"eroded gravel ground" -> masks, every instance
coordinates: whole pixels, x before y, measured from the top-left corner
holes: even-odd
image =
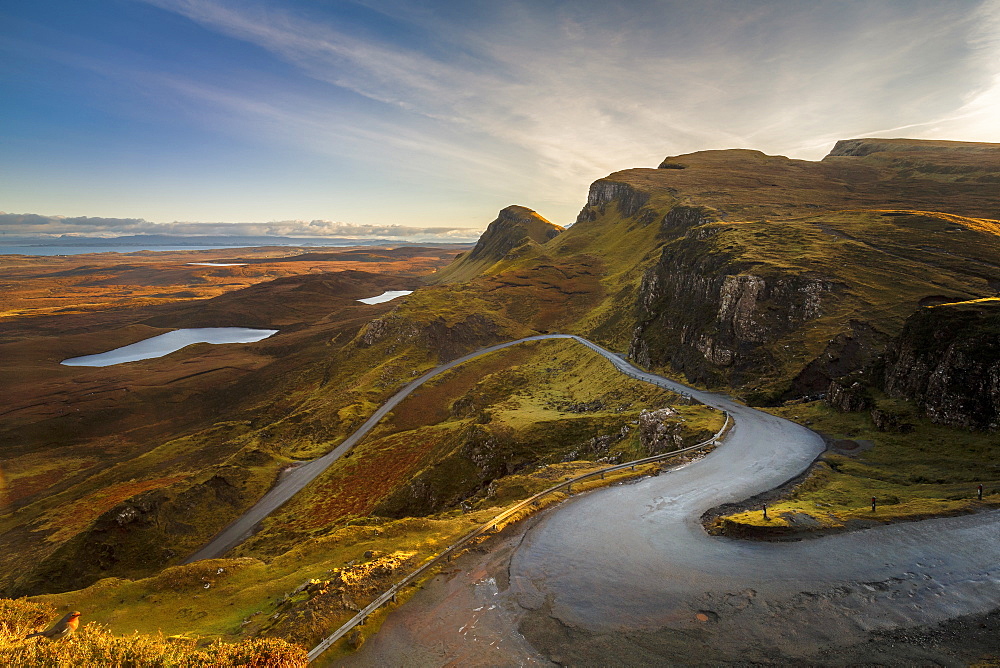
[[[512,527],[480,549],[465,554],[389,617],[379,632],[360,651],[338,665],[373,666],[714,665],[912,666],[917,665],[964,666],[981,662],[1000,661],[1000,608],[989,613],[961,616],[939,624],[905,625],[871,629],[872,619],[862,611],[875,605],[912,606],[918,584],[908,580],[857,582],[776,598],[750,590],[706,594],[688,600],[684,614],[667,627],[650,630],[620,629],[610,632],[587,630],[553,617],[551,599],[509,587],[510,557],[540,518]]]
[[[528,520],[493,537],[483,546],[466,552],[425,585],[417,594],[389,616],[378,633],[357,652],[337,665],[350,666],[542,666],[554,664],[530,645],[518,629],[525,612],[510,593],[508,573],[510,558],[534,520]]]

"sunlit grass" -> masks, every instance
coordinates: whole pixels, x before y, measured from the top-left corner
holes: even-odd
[[[290,668],[307,665],[304,649],[278,639],[249,639],[234,643],[204,643],[195,635],[185,634],[167,638],[161,633],[146,635],[135,632],[127,635],[115,635],[99,624],[85,622],[71,637],[53,641],[40,637],[24,639],[29,633],[43,629],[62,614],[50,605],[22,600],[0,599],[0,664],[12,668],[213,668],[224,666],[253,666],[259,668]]]
[[[864,525],[857,523],[902,521],[969,512],[1000,505],[1000,467],[996,460],[997,438],[983,433],[945,427],[918,417],[911,406],[884,398],[879,399],[880,407],[906,415],[906,420],[917,425],[911,433],[881,432],[876,429],[867,413],[839,413],[819,402],[792,405],[767,411],[807,424],[812,428],[837,439],[872,441],[875,447],[852,457],[826,452],[803,482],[782,499],[768,504],[768,520],[759,508],[722,517],[715,521],[715,529],[738,534],[744,529],[796,527],[805,532],[820,529],[840,529]],[[977,499],[980,483],[985,488],[983,501]],[[872,496],[876,498],[876,511],[871,510]],[[799,514],[809,516],[804,524]]]

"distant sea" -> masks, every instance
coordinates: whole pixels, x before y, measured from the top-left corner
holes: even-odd
[[[92,253],[133,253],[143,251],[165,251],[230,250],[244,248],[279,246],[304,247],[399,246],[429,245],[434,246],[445,245],[439,242],[419,242],[376,239],[257,237],[175,237],[157,235],[102,239],[86,238],[4,238],[0,247],[0,255],[11,254],[42,256],[70,255]]]
[[[216,249],[223,250],[248,247],[243,246],[219,248],[218,246],[151,246],[147,248],[132,246],[0,246],[0,255],[17,254],[25,255],[44,256],[71,255],[93,253],[133,253],[143,251],[181,251],[212,250]]]

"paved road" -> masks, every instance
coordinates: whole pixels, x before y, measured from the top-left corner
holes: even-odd
[[[721,447],[696,463],[638,483],[599,490],[564,503],[541,516],[506,548],[509,554],[491,576],[489,566],[477,565],[465,575],[450,576],[458,584],[433,585],[390,617],[380,633],[351,661],[360,664],[435,665],[466,657],[470,664],[545,662],[555,652],[569,662],[688,662],[741,660],[780,661],[814,658],[825,645],[862,641],[869,631],[913,626],[996,609],[1000,595],[1000,512],[896,525],[794,543],[759,543],[708,536],[698,521],[705,510],[769,490],[802,472],[825,447],[819,436],[804,427],[742,405],[725,396],[698,391],[635,368],[619,356],[574,335],[540,335],[483,349],[434,369],[403,388],[334,451],[297,469],[189,561],[222,555],[249,535],[256,525],[356,444],[384,415],[422,383],[470,359],[526,341],[571,337],[606,357],[622,372],[691,396],[733,415],[735,426]],[[470,618],[488,644],[491,653],[469,653]],[[433,647],[418,661],[413,645],[433,638]],[[465,610],[458,600],[494,602]],[[515,649],[501,650],[503,638],[517,637]],[[677,654],[700,643],[700,655]],[[520,628],[530,643],[513,633]],[[555,632],[544,621],[557,620]]]
[[[803,471],[825,447],[818,435],[802,426],[735,403],[729,397],[694,390],[636,369],[616,355],[578,338],[622,370],[732,413],[736,425],[720,447],[696,463],[635,484],[602,489],[568,501],[544,513],[506,548],[510,554],[495,568],[486,557],[471,556],[466,573],[444,575],[390,617],[378,635],[352,660],[351,665],[442,665],[456,660],[469,665],[528,664],[555,657],[560,663],[604,664],[827,660],[822,652],[851,643],[867,643],[872,631],[912,627],[996,609],[1000,603],[1000,512],[894,525],[793,543],[763,543],[708,536],[699,519],[708,509],[774,488]],[[929,663],[943,659],[908,656],[896,663]]]
[[[564,338],[577,338],[567,335],[554,334],[533,336],[484,348],[434,368],[410,383],[394,395],[352,434],[328,454],[297,467],[284,477],[256,504],[225,528],[207,544],[182,563],[190,563],[198,560],[221,557],[248,538],[262,520],[280,507],[357,444],[380,420],[413,391],[432,378],[476,357],[529,341]]]

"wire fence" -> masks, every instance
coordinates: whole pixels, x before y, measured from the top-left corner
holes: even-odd
[[[437,555],[428,560],[415,570],[380,595],[339,628],[324,639],[308,653],[308,660],[312,662],[350,631],[364,622],[375,611],[387,602],[395,600],[399,591],[415,581],[439,564],[449,559],[475,539],[496,531],[498,526],[510,517],[531,506],[544,497],[565,490],[572,493],[572,485],[597,477],[603,479],[606,474],[669,459],[716,444],[725,434],[732,424],[732,417],[724,410],[724,425],[711,438],[689,447],[605,468],[567,480],[544,490],[521,502],[493,518],[488,522],[464,535]],[[647,382],[652,381],[614,365],[625,374]]]

